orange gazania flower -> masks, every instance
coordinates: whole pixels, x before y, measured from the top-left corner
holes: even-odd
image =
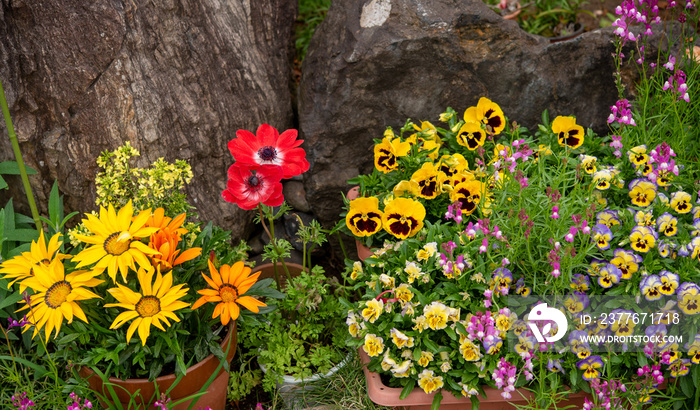
[[[230,320],[236,320],[240,312],[239,304],[253,312],[258,313],[260,307],[264,307],[268,305],[250,296],[243,296],[257,280],[260,272],[250,275],[251,271],[249,267],[244,266],[243,262],[237,262],[232,266],[226,265],[222,265],[219,272],[209,259],[208,264],[211,278],[207,277],[203,272],[202,275],[212,289],[204,289],[196,291],[202,296],[192,306],[193,310],[201,306],[207,302],[219,302],[216,306],[213,313],[212,318],[221,317],[221,323],[226,326]]]
[[[159,254],[151,255],[151,259],[153,266],[160,268],[162,272],[166,272],[170,270],[175,266],[195,258],[201,254],[201,248],[197,247],[190,248],[181,252],[181,249],[177,249],[180,239],[180,235],[167,230],[161,230],[151,235],[150,240],[149,247],[161,253]]]
[[[177,249],[181,238],[181,234],[187,233],[187,229],[181,227],[185,220],[186,214],[180,214],[174,218],[164,217],[164,208],[157,208],[146,223],[147,227],[156,227],[160,228],[157,232],[153,233],[150,237],[149,247],[161,253],[160,254],[150,255],[152,264],[160,268],[162,272],[166,272],[170,270],[175,266],[195,258],[201,254],[201,248],[197,247],[187,249],[181,252],[181,249]]]

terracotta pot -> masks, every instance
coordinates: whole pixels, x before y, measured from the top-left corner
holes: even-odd
[[[252,269],[252,273],[262,272],[258,278],[260,280],[270,278],[274,280],[275,279],[274,270],[274,263],[266,263],[257,266]],[[304,269],[302,265],[284,261],[287,267],[292,278],[297,277]],[[277,272],[279,276],[281,284],[284,289],[287,279],[286,273],[281,263],[277,263]]]
[[[210,355],[202,361],[188,368],[185,375],[170,393],[169,397],[173,402],[199,392],[202,387],[219,366],[220,362],[214,355]],[[124,409],[134,409],[128,406],[131,397],[139,390],[139,396],[133,400],[142,408],[152,408],[155,400],[159,398],[154,382],[150,382],[146,379],[132,379],[122,380],[111,376],[108,381],[114,384],[114,389]],[[221,368],[218,375],[208,387],[205,394],[199,397],[193,408],[204,408],[209,407],[213,410],[225,410],[229,373]],[[92,390],[107,397],[111,397],[108,389],[103,388],[103,380],[87,367],[80,367],[79,372],[81,377],[86,378]],[[237,334],[235,322],[229,328],[228,332],[221,345],[225,353],[230,341],[230,347],[227,357],[229,363],[234,356],[236,349]],[[155,381],[160,392],[165,392],[174,383],[176,376],[173,374],[159,377]],[[174,410],[187,410],[192,399],[173,407]],[[106,407],[105,403],[101,403]]]
[[[363,261],[373,255],[374,250],[366,246],[356,239],[355,241],[358,258]],[[353,200],[359,198],[360,193],[359,190],[359,185],[349,190],[346,196],[347,200]]]
[[[435,393],[427,394],[420,388],[416,386],[408,396],[403,401],[399,398],[403,388],[392,388],[383,384],[379,374],[369,371],[366,366],[371,358],[359,347],[359,354],[364,365],[363,369],[366,377],[368,395],[374,403],[384,406],[392,407],[396,409],[430,410]],[[524,389],[517,389],[512,394],[513,398],[507,401],[501,395],[501,390],[485,386],[484,391],[485,395],[479,395],[479,410],[515,410],[517,405],[523,406],[527,404],[529,399],[534,397],[533,393]],[[440,410],[468,410],[472,408],[470,399],[465,397],[457,397],[446,391],[442,391],[443,397],[440,406]],[[564,407],[572,405],[581,408],[587,395],[583,392],[568,395],[567,400],[557,403],[557,407]]]

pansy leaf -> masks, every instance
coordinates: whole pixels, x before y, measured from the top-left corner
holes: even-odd
[[[438,346],[431,340],[426,338],[427,339],[423,339],[423,343],[427,349],[431,352],[435,352],[438,350]]]
[[[686,397],[693,397],[695,392],[695,389],[692,382],[691,378],[685,377],[681,377],[680,380],[680,386],[683,393]]]
[[[412,380],[409,380],[407,384],[403,388],[399,397],[402,400],[406,398],[411,392],[415,386],[415,382],[414,384]]]
[[[431,406],[431,410],[439,410],[441,401],[443,397],[441,391],[438,391],[435,395]]]
[[[480,403],[477,395],[473,395],[470,397],[471,405],[471,409],[474,410],[479,410],[479,407]]]

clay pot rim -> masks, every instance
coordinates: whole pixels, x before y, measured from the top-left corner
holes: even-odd
[[[168,386],[174,382],[177,376],[173,373],[157,377],[157,378],[150,382],[147,378],[135,378],[121,379],[117,377],[111,377],[107,380],[112,383],[127,384],[150,384],[157,383],[159,387],[169,382]],[[185,372],[187,374],[196,372],[203,367],[208,365],[210,361],[219,359],[212,354],[211,354],[199,362],[187,368]],[[233,323],[229,325],[229,330],[221,343],[222,346],[228,345],[229,341],[237,329],[235,320]],[[89,378],[96,375],[90,367],[85,366],[81,366],[79,370],[80,373],[85,373],[85,375],[80,374],[85,378]],[[227,360],[231,360],[233,357],[237,348],[235,344],[231,344],[229,351],[227,355]]]
[[[427,394],[419,388],[415,388],[404,400],[398,399],[403,389],[391,387],[384,385],[378,373],[371,372],[367,368],[370,359],[366,352],[360,347],[358,351],[361,360],[363,364],[363,370],[366,378],[367,392],[371,400],[375,403],[384,406],[430,406],[436,393]],[[524,388],[520,388],[516,389],[511,400],[504,400],[501,395],[501,390],[487,386],[482,386],[486,396],[478,395],[478,400],[481,404],[515,402],[520,402],[534,397],[534,393]],[[441,405],[457,404],[464,404],[471,403],[469,398],[465,397],[457,397],[447,390],[442,389],[442,393],[443,397]],[[585,392],[579,391],[568,396],[569,400],[582,399],[587,396]]]

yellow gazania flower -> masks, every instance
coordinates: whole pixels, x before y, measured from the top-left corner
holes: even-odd
[[[101,297],[86,288],[99,285],[105,281],[94,278],[100,272],[77,270],[67,275],[62,261],[55,258],[48,266],[37,265],[34,270],[34,275],[22,281],[23,286],[31,288],[34,292],[30,300],[31,309],[27,304],[17,312],[28,309],[27,317],[29,322],[35,326],[33,337],[44,327],[47,340],[55,328],[55,337],[59,333],[64,317],[70,324],[75,316],[87,323],[88,321],[82,309],[76,302]],[[32,325],[28,325],[24,327],[25,331]]]
[[[171,222],[154,233],[150,237],[149,248],[156,250],[160,253],[149,256],[154,267],[160,268],[161,272],[166,272],[170,270],[175,266],[198,257],[201,253],[202,248],[196,247],[190,248],[181,253],[181,250],[177,248],[181,238],[181,233],[183,228],[179,228],[185,219],[185,214],[181,214]]]
[[[482,182],[475,180],[471,180],[457,184],[450,193],[450,199],[452,203],[459,201],[462,214],[465,216],[471,215],[475,211],[477,206],[481,201],[484,189]]]
[[[384,309],[384,305],[382,300],[373,299],[366,302],[366,308],[362,312],[363,319],[373,324],[382,313]]]
[[[365,334],[365,342],[363,346],[363,350],[369,355],[367,356],[373,357],[377,356],[382,353],[384,349],[383,338],[377,336],[373,334]]]
[[[489,132],[488,128],[490,128],[493,135],[498,135],[505,127],[505,117],[501,109],[498,105],[487,98],[481,97],[476,107],[471,107],[466,110],[464,114],[464,122],[475,122],[483,126],[486,131]]]
[[[119,283],[116,288],[111,288],[107,290],[119,303],[104,304],[104,308],[115,307],[121,307],[128,310],[119,314],[111,324],[110,329],[117,329],[130,320],[134,319],[127,330],[126,339],[128,344],[136,329],[143,344],[144,346],[150,333],[151,324],[165,332],[161,321],[170,326],[169,318],[178,323],[180,320],[173,312],[190,306],[191,304],[178,300],[187,295],[189,289],[183,284],[172,286],[173,282],[172,271],[162,275],[159,271],[153,284],[152,280],[156,270],[140,268],[137,273],[138,281],[141,287],[142,293],[138,293]]]
[[[426,211],[424,207],[420,202],[406,198],[397,198],[386,205],[382,219],[383,228],[392,235],[400,239],[404,239],[414,236],[423,226],[423,221],[426,215]]]
[[[486,131],[483,130],[478,122],[466,122],[461,127],[456,137],[456,140],[459,145],[467,147],[471,152],[479,147],[484,145],[486,138]]]
[[[411,181],[415,181],[419,187],[418,196],[427,199],[432,199],[438,196],[442,192],[441,188],[445,178],[445,174],[440,171],[433,163],[427,162],[422,165],[422,167],[413,173],[411,177]]]
[[[435,376],[434,372],[428,369],[424,369],[418,376],[419,378],[418,382],[419,386],[423,389],[426,394],[429,394],[443,387],[444,384],[442,376]]]
[[[150,210],[140,212],[135,218],[133,214],[133,207],[130,200],[129,203],[117,212],[110,203],[108,211],[104,207],[100,208],[99,218],[89,214],[82,222],[93,235],[89,236],[75,234],[76,238],[81,241],[93,245],[77,254],[72,260],[79,262],[78,268],[96,263],[93,269],[101,272],[107,269],[110,277],[116,282],[116,271],[120,272],[125,283],[129,268],[136,270],[135,261],[143,268],[151,268],[151,263],[146,255],[153,255],[159,253],[139,241],[140,238],[148,237],[159,229],[152,227],[144,227],[151,215]]]
[[[556,134],[559,145],[568,147],[571,149],[575,149],[581,146],[584,140],[584,132],[583,127],[577,125],[574,117],[557,116],[552,124],[552,131]]]
[[[397,158],[407,155],[410,150],[410,144],[407,142],[401,142],[399,138],[390,139],[385,137],[381,143],[375,145],[374,150],[374,159],[375,167],[380,171],[384,173],[390,172],[398,167]]]
[[[231,266],[223,264],[218,271],[210,260],[208,260],[208,265],[211,278],[202,273],[203,277],[211,287],[213,289],[201,289],[196,292],[202,296],[192,305],[192,310],[196,309],[207,302],[219,302],[216,306],[213,313],[212,318],[221,317],[221,323],[226,326],[230,320],[236,320],[240,313],[239,303],[242,306],[255,313],[259,313],[259,307],[264,307],[268,305],[250,296],[243,296],[257,280],[261,272],[250,275],[252,269],[245,266],[242,261],[236,262]]]
[[[61,233],[56,234],[49,240],[48,247],[44,237],[44,232],[41,230],[39,240],[31,242],[30,251],[22,253],[0,264],[0,272],[5,280],[11,280],[8,284],[8,290],[16,281],[21,281],[34,275],[34,268],[40,265],[46,267],[55,259],[61,260],[69,257],[58,252],[63,242],[59,240]],[[26,290],[26,286],[20,282],[20,294]]]
[[[346,216],[346,225],[353,235],[360,237],[370,236],[379,231],[382,227],[383,212],[379,210],[379,203],[377,197],[361,197],[350,201],[349,210]]]
[[[431,304],[424,307],[424,316],[425,316],[427,325],[433,330],[443,329],[447,327],[447,323],[449,315],[449,308],[443,304],[434,300]]]

